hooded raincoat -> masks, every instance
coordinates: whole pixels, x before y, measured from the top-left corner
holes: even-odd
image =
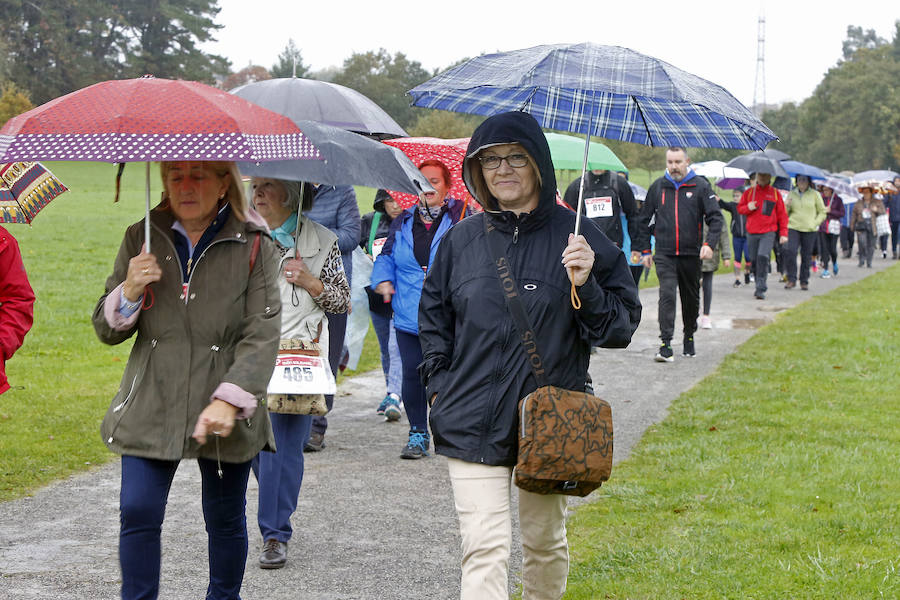
[[[549,384],[584,391],[591,346],[627,347],[640,319],[641,307],[636,286],[622,252],[588,219],[582,221],[583,234],[595,253],[595,262],[587,282],[577,290],[583,305],[577,312],[570,302],[570,282],[560,260],[575,224],[575,213],[555,203],[556,182],[548,144],[537,122],[528,113],[516,112],[493,116],[476,129],[471,139],[462,171],[468,189],[485,210],[456,224],[444,237],[425,280],[418,315],[424,360],[419,369],[426,383],[428,399],[437,394],[429,416],[436,452],[469,462],[508,466],[514,465],[517,457],[517,417],[519,400],[538,387],[507,305],[485,233],[484,218],[496,228],[491,234],[501,236],[520,297],[531,320]],[[472,180],[472,169],[480,169],[476,156],[482,147],[507,143],[520,143],[537,164],[541,181],[539,205],[533,212],[518,215],[501,210],[493,197],[479,197]]]

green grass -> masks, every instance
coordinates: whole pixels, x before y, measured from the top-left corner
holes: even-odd
[[[30,226],[9,225],[7,229],[18,239],[29,278],[37,296],[34,325],[21,348],[6,366],[12,389],[0,397],[0,501],[18,497],[52,481],[114,458],[100,440],[99,426],[111,398],[115,394],[132,342],[112,347],[98,342],[89,319],[102,292],[126,227],[143,216],[145,182],[144,163],[127,165],[123,178],[121,199],[114,205],[115,166],[99,163],[45,163],[71,190],[49,203]],[[374,332],[369,332],[357,373],[381,365]],[[151,168],[151,200],[154,205],[161,195],[158,167]],[[364,200],[366,190],[362,188],[359,195]]]
[[[666,420],[649,430],[628,460],[614,468],[612,480],[600,490],[595,503],[579,508],[569,524],[572,564],[567,598],[667,599],[696,598],[900,598],[900,517],[898,507],[897,449],[900,445],[900,396],[897,392],[896,360],[900,352],[900,268],[896,267],[808,302],[781,316],[725,359],[715,373],[673,402]]]

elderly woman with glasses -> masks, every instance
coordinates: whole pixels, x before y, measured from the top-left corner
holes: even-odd
[[[423,194],[418,203],[407,209],[393,221],[389,235],[374,265],[370,283],[374,291],[392,304],[397,342],[400,351],[402,367],[402,398],[410,426],[408,440],[401,452],[401,459],[416,459],[428,456],[430,441],[427,424],[427,407],[424,389],[417,368],[422,361],[422,352],[418,335],[418,311],[423,282],[440,244],[449,229],[463,217],[463,202],[447,196],[452,183],[450,172],[446,165],[434,158],[420,163],[419,168],[435,190]]]
[[[301,188],[300,182],[263,178],[252,178],[251,185],[253,205],[269,226],[279,256],[277,277],[281,298],[281,339],[318,343],[321,357],[328,358],[330,340],[326,312],[341,313],[347,310],[350,300],[349,284],[344,273],[337,235],[302,214],[313,205],[312,185],[307,184]],[[313,419],[311,415],[270,412],[270,416],[278,453],[260,453],[253,461],[253,470],[259,483],[258,525],[264,543],[257,563],[264,569],[277,569],[286,565],[288,541],[292,538],[291,517],[296,509],[304,471],[303,449],[310,436]]]

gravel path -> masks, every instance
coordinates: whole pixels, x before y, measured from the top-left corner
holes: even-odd
[[[255,564],[261,542],[255,520],[258,487],[251,476],[247,511],[251,545],[242,595],[245,599],[336,599],[415,598],[440,599],[458,597],[459,538],[444,458],[437,456],[415,462],[398,459],[408,431],[405,423],[386,424],[373,411],[384,390],[380,373],[373,372],[349,378],[341,384],[324,451],[308,457],[286,568],[264,572]],[[108,464],[41,489],[30,497],[0,504],[0,599],[114,599],[120,591],[117,553],[119,461]],[[813,276],[810,291],[786,290],[772,280],[767,301],[754,301],[749,287],[732,288],[730,275],[716,277],[711,329],[696,333],[697,358],[682,358],[678,342],[674,364],[659,364],[651,360],[657,348],[656,289],[642,291],[644,318],[628,350],[601,350],[592,357],[591,370],[596,393],[612,403],[616,434],[615,461],[625,459],[646,428],[664,418],[670,402],[714,370],[721,360],[779,312],[807,299],[895,264],[876,257],[874,269],[859,269],[846,259],[840,277],[826,280]],[[163,531],[162,599],[203,598],[207,579],[206,542],[199,497],[199,472],[194,462],[182,463],[172,488]],[[515,550],[510,588],[515,587],[521,566],[520,550]]]

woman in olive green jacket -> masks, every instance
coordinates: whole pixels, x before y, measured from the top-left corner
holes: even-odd
[[[156,597],[159,583],[160,531],[169,487],[181,458],[197,458],[201,473],[203,510],[209,537],[210,581],[206,598],[238,598],[247,554],[247,535],[244,505],[251,459],[262,449],[275,449],[266,407],[266,387],[272,372],[280,333],[280,301],[274,247],[264,227],[247,221],[250,210],[234,163],[196,162],[161,163],[165,200],[150,213],[151,254],[144,250],[143,220],[128,228],[116,258],[114,269],[94,312],[93,323],[100,340],[115,345],[137,334],[119,389],[103,421],[100,432],[109,449],[122,455],[120,554],[123,598]]]

